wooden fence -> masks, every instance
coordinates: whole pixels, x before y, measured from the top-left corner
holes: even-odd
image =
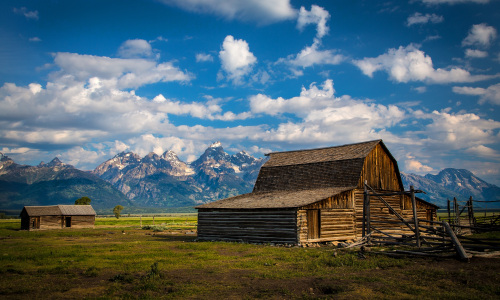
[[[465,236],[478,228],[483,230],[487,229],[474,217],[473,202],[472,197],[464,207],[460,207],[455,199],[453,213],[449,209],[449,217],[445,220],[435,221],[417,218],[415,194],[421,192],[410,187],[410,191],[394,192],[389,194],[406,194],[411,197],[413,212],[412,218],[405,218],[383,198],[389,195],[377,193],[365,183],[362,241],[358,244],[365,243],[404,246],[385,254],[400,255],[440,256],[438,257],[457,256],[463,260],[468,260],[471,256],[500,250],[500,239],[494,239],[483,240]],[[391,213],[383,217],[372,218],[370,212],[371,201],[379,201],[387,207]],[[491,218],[496,222],[497,218]]]

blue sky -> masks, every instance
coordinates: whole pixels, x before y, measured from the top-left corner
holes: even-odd
[[[257,157],[269,152],[331,146],[383,138],[403,172],[420,174],[435,173],[447,167],[468,169],[489,182],[500,185],[500,38],[500,0],[343,1],[237,0],[77,1],[5,1],[0,2],[0,151],[19,163],[36,164],[56,157],[81,169],[91,169],[123,150],[143,154],[173,150],[186,162],[195,159],[213,142],[220,140],[228,153],[244,150]]]

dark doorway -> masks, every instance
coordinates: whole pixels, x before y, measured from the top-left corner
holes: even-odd
[[[71,227],[71,217],[66,217],[65,220],[66,227]]]
[[[307,213],[307,217],[308,235],[308,239],[319,239],[320,237],[321,231],[320,233],[321,229],[320,223],[321,225],[321,220],[320,211],[318,210],[308,210]]]
[[[40,227],[40,217],[33,217],[32,220],[31,228],[34,229],[39,229]]]

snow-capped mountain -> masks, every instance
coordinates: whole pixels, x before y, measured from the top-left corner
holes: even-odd
[[[147,154],[143,159],[133,153],[121,153],[98,166],[93,173],[110,182],[139,206],[190,206],[244,193],[251,191],[259,170],[265,160],[255,158],[243,151],[234,155],[230,155],[225,152],[220,142],[216,142],[207,148],[201,156],[190,164],[181,161],[173,151],[167,151],[160,156],[154,153]]]
[[[112,207],[118,204],[125,205],[129,205],[132,203],[122,193],[117,190],[109,183],[95,175],[77,169],[70,165],[62,163],[57,157],[47,164],[42,162],[36,166],[19,165],[6,156],[0,153],[0,208],[5,209],[20,209],[26,205],[44,205],[67,204],[74,204],[75,200],[84,196],[92,198],[92,205],[97,208]]]
[[[401,173],[402,179],[406,190],[411,184],[416,189],[421,189],[428,194],[419,194],[417,196],[436,204],[444,208],[447,206],[447,199],[456,198],[461,201],[466,201],[472,196],[474,200],[487,201],[495,201],[500,200],[500,187],[486,182],[476,176],[468,170],[448,168],[443,170],[436,175],[428,174],[424,176]],[[500,207],[500,203],[492,203],[487,207]]]

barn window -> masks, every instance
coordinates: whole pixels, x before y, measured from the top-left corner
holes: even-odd
[[[321,220],[320,210],[308,210],[307,213],[308,236],[308,239],[316,239],[320,238],[321,224]]]

